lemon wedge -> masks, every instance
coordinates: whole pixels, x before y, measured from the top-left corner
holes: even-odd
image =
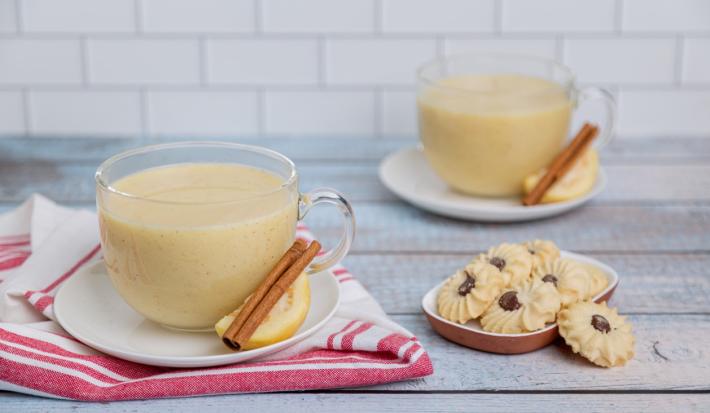
[[[273,344],[287,339],[293,336],[306,318],[310,305],[310,288],[307,274],[301,274],[281,297],[242,349],[249,350]],[[217,322],[214,329],[221,338],[241,310],[240,307]]]
[[[599,167],[598,155],[596,150],[589,148],[582,156],[562,178],[549,188],[541,200],[540,203],[550,203],[566,201],[572,199],[582,196],[590,191],[593,187],[596,181]],[[525,194],[530,193],[534,188],[539,180],[545,175],[546,168],[526,177],[524,181],[524,190]]]

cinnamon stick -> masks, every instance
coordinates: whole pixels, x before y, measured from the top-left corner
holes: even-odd
[[[228,329],[224,332],[223,337],[233,337],[242,327],[247,319],[262,300],[269,290],[274,284],[293,263],[302,255],[305,250],[307,245],[304,240],[298,238],[294,243],[286,252],[269,273],[261,284],[257,288],[247,299],[244,303],[239,313]]]
[[[530,206],[538,204],[544,195],[551,186],[566,174],[587,149],[598,133],[598,128],[586,122],[573,140],[555,158],[547,169],[546,173],[538,182],[534,189],[522,199],[523,205]]]
[[[277,280],[243,323],[241,328],[232,329],[234,322],[223,336],[223,340],[225,344],[238,351],[250,338],[288,288],[301,274],[312,261],[320,250],[321,246],[319,242],[314,240],[308,247]]]

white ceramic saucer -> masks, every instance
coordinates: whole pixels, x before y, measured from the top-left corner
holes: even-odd
[[[167,329],[145,319],[126,304],[114,289],[102,261],[82,269],[65,282],[55,297],[54,310],[57,320],[66,331],[85,344],[98,350],[116,357],[144,364],[169,367],[204,367],[236,363],[273,353],[296,343],[310,336],[332,317],[339,304],[340,298],[339,284],[330,272],[321,272],[310,276],[311,306],[305,321],[293,337],[281,342],[254,350],[235,352],[228,349],[214,332],[195,333],[181,332]]]
[[[379,176],[384,185],[399,197],[423,209],[440,215],[469,220],[489,222],[514,222],[538,219],[563,213],[579,206],[601,193],[606,185],[606,175],[600,167],[597,180],[591,191],[584,196],[570,201],[526,207],[520,204],[520,198],[491,198],[468,196],[453,191],[437,176],[429,166],[420,148],[413,147],[400,150],[386,157],[380,165]]]

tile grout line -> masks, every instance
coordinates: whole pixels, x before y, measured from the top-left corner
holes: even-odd
[[[208,82],[207,76],[208,70],[208,64],[207,39],[202,35],[198,37],[198,51],[199,67],[200,85],[204,87],[207,86]]]
[[[86,35],[81,35],[79,39],[80,47],[81,68],[82,72],[82,85],[88,89],[89,83],[89,70],[88,47],[88,40]]]
[[[142,137],[147,137],[149,134],[149,122],[148,95],[147,91],[145,87],[141,87],[139,90],[139,95],[140,119],[141,133]]]
[[[444,36],[442,35],[438,35],[436,36],[435,37],[435,49],[436,57],[443,58],[446,56],[446,41]]]
[[[493,19],[494,17],[494,33],[498,35],[498,36],[502,36],[503,32],[503,11],[502,0],[494,0]]]
[[[373,12],[374,16],[373,15],[374,21],[373,32],[377,35],[381,35],[383,32],[384,7],[383,0],[374,0]]]
[[[614,22],[614,31],[617,35],[621,35],[623,32],[623,26],[624,4],[624,0],[617,0],[615,4],[614,13],[615,11]]]
[[[262,87],[256,92],[257,104],[257,132],[259,137],[262,138],[266,136],[266,90]]]
[[[674,60],[675,58],[674,67],[674,86],[680,86],[683,82],[683,75],[685,55],[685,40],[681,34],[677,34],[675,40],[675,49]]]
[[[237,40],[251,40],[266,39],[277,40],[310,39],[320,35],[330,39],[347,40],[377,40],[381,39],[398,40],[418,40],[431,39],[433,35],[444,33],[434,31],[428,32],[387,33],[383,32],[376,33],[372,32],[355,33],[345,32],[288,32],[258,33],[236,32],[232,33],[203,31],[196,31],[191,33],[177,32],[99,32],[91,33],[91,39],[112,40],[192,40],[197,36],[201,35],[216,39]],[[565,32],[563,37],[573,39],[647,39],[672,38],[675,33],[645,31],[616,33],[607,31],[589,31],[585,32]],[[487,39],[497,39],[503,37],[520,38],[547,38],[560,35],[560,31],[522,31],[504,33],[500,36],[491,32],[475,32],[467,33],[459,32],[447,33],[447,36],[458,38]],[[73,40],[79,37],[78,31],[72,33],[52,31],[26,33],[0,33],[0,39]],[[683,36],[707,38],[710,34],[710,30],[692,30],[682,32]]]
[[[23,87],[21,95],[22,97],[22,101],[24,116],[23,120],[24,122],[25,136],[29,136],[31,133],[31,127],[32,123],[30,106],[31,108],[30,95],[30,91],[28,87]]]
[[[254,14],[254,32],[258,35],[263,32],[263,19],[262,2],[259,0],[253,0]]]
[[[564,64],[565,55],[564,48],[565,40],[563,36],[559,34],[554,37],[555,43],[555,56],[558,62],[560,62]]]
[[[317,78],[318,84],[321,88],[325,88],[327,81],[326,54],[326,44],[327,40],[324,35],[319,35],[317,39],[317,50],[318,80]]]
[[[151,90],[160,91],[183,91],[187,92],[208,91],[255,92],[267,85],[270,91],[289,92],[307,92],[323,90],[318,84],[270,84],[266,85],[211,82],[203,86],[199,83],[192,83],[149,84]],[[592,85],[602,87],[619,86],[627,90],[640,91],[701,91],[706,92],[710,91],[710,83],[693,82],[676,85],[672,83],[648,83],[580,82],[582,86]],[[376,85],[393,91],[410,91],[417,85],[414,81],[410,83],[348,84],[337,84],[327,85],[327,90],[343,92],[363,92],[372,91]],[[33,91],[57,91],[64,92],[80,90],[82,83],[44,83],[31,86]],[[92,91],[135,91],[139,83],[116,83],[94,84],[89,82]],[[0,85],[3,90],[23,90],[20,85]]]
[[[381,139],[384,135],[383,108],[384,92],[382,86],[376,86],[374,89],[374,120],[373,118],[375,137]]]
[[[23,16],[21,8],[22,2],[22,0],[15,0],[15,7],[16,29],[16,33],[23,33],[25,28],[24,27]]]
[[[143,27],[143,15],[142,4],[141,0],[134,0],[134,9],[135,29],[135,33],[143,33],[144,28]]]

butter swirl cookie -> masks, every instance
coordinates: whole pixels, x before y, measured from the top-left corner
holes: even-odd
[[[562,306],[564,307],[575,302],[585,300],[591,296],[592,281],[591,276],[582,265],[568,259],[557,259],[553,261],[548,261],[533,269],[532,278],[554,285],[561,297]]]
[[[534,331],[543,328],[548,322],[554,322],[561,305],[560,295],[553,284],[544,282],[537,279],[531,279],[517,286],[505,289],[484,314],[480,321],[483,329],[490,332],[499,333],[522,333]]]
[[[533,266],[532,266],[533,270],[538,267],[548,262],[554,261],[560,257],[560,251],[554,242],[546,240],[531,240],[523,243],[523,248],[524,246],[532,257]]]
[[[597,295],[607,288],[609,282],[607,276],[600,271],[596,269],[589,269],[588,272],[590,276],[591,281],[591,285],[589,295],[589,299]]]
[[[481,254],[473,260],[476,262],[483,262],[491,264],[499,270],[505,286],[515,286],[527,281],[530,277],[532,266],[532,257],[525,247],[519,244],[505,243],[491,248],[485,254]]]
[[[503,287],[503,283],[497,269],[491,265],[484,262],[482,262],[467,265],[464,269],[459,270],[446,281],[439,291],[437,299],[438,313],[448,320],[463,324],[472,319],[479,317],[492,303]]]
[[[623,365],[634,356],[634,340],[630,323],[624,317],[619,316],[616,309],[611,309],[604,303],[598,304],[588,301],[573,304],[559,313],[558,320],[560,334],[575,353],[580,354],[596,365],[607,367]]]

